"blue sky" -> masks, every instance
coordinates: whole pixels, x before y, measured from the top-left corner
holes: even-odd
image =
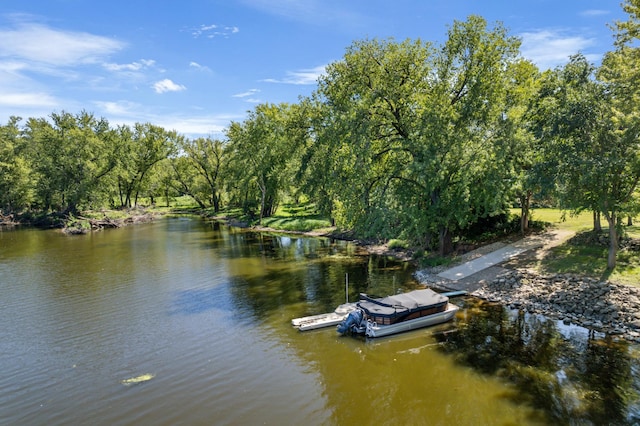
[[[112,125],[149,122],[191,137],[207,136],[220,137],[231,121],[242,121],[257,103],[297,102],[300,96],[308,96],[316,87],[316,80],[326,65],[342,58],[346,48],[356,40],[393,38],[400,42],[408,38],[439,43],[445,41],[447,28],[456,20],[464,20],[471,14],[482,15],[490,24],[501,21],[511,34],[522,38],[522,54],[543,69],[562,65],[570,54],[581,52],[596,64],[604,53],[612,49],[613,35],[607,24],[626,18],[618,0],[383,0],[193,0],[171,1],[113,0],[102,2],[75,0],[5,0],[0,3],[0,122],[4,124],[11,115],[41,118],[62,110],[75,113],[85,110],[108,119]]]

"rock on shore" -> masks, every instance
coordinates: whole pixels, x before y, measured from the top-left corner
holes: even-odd
[[[491,302],[500,303],[512,308],[521,309],[561,320],[622,337],[630,341],[640,343],[640,289],[570,274],[538,275],[525,269],[505,272],[470,294]]]

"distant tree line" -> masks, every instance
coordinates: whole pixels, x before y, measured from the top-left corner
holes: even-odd
[[[521,206],[521,231],[527,231],[532,203],[549,199],[568,212],[593,211],[596,229],[602,215],[609,225],[610,241],[609,267],[614,267],[621,219],[638,215],[640,170],[640,48],[636,47],[640,25],[640,0],[628,0],[623,6],[630,19],[614,24],[615,44],[597,68],[578,53],[565,66],[543,72],[519,55],[520,41],[499,24],[491,27],[478,15],[454,22],[443,45],[415,40],[363,40],[352,43],[342,59],[329,65],[312,95],[296,104],[258,104],[243,122],[231,122],[223,140],[204,138],[192,140],[149,123],[115,127],[85,111],[78,114],[54,113],[46,119],[12,117],[0,130],[0,210],[5,212],[40,211],[72,212],[106,206],[130,208],[143,196],[157,202],[178,194],[190,195],[201,208],[239,207],[261,218],[271,216],[285,197],[309,199],[340,228],[353,230],[363,237],[402,238],[446,254],[452,250],[454,239],[479,222],[505,213],[513,205]]]

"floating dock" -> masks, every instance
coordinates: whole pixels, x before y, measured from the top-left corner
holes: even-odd
[[[334,312],[327,313],[304,317],[292,319],[292,326],[301,331],[305,331],[328,327],[337,325],[343,321],[349,313],[357,308],[356,303],[349,303],[338,306]]]

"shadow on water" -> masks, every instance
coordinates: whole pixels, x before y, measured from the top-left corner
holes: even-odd
[[[640,420],[640,407],[638,399],[640,364],[635,349],[625,342],[578,327],[567,327],[561,322],[469,298],[464,301],[464,317],[458,320],[457,332],[437,335],[441,350],[454,356],[458,363],[469,366],[486,375],[501,377],[516,386],[519,392],[505,396],[520,404],[524,403],[545,410],[553,424],[608,424],[615,425],[638,424]]]
[[[201,250],[209,251],[213,257],[225,260],[225,282],[213,284],[219,277],[213,276],[198,286],[174,291],[169,314],[192,315],[214,310],[239,312],[243,317],[261,321],[286,306],[295,306],[302,316],[331,311],[346,300],[345,288],[347,277],[349,281],[348,296],[351,301],[356,300],[360,292],[384,295],[415,288],[417,284],[412,278],[412,270],[407,264],[382,256],[372,256],[360,251],[354,244],[339,240],[261,233],[246,229],[234,228],[217,223],[175,222],[167,224],[168,230],[179,232],[182,226],[194,231],[205,230],[201,237],[196,237]]]
[[[634,355],[634,349],[625,343],[578,327],[569,327],[557,321],[468,298],[461,303],[463,309],[454,330],[434,335],[438,350],[453,357],[458,363],[491,377],[497,377],[514,386],[516,391],[505,393],[503,397],[518,405],[526,405],[545,412],[550,423],[557,424],[637,424],[640,420],[640,409],[638,405],[640,364]],[[385,257],[358,255],[357,249],[341,241],[264,234],[243,230],[230,230],[218,227],[219,237],[205,241],[206,248],[219,250],[218,254],[238,262],[225,289],[192,290],[179,295],[176,302],[177,311],[185,313],[197,313],[204,309],[234,310],[258,321],[265,320],[284,308],[298,316],[302,316],[331,311],[338,305],[345,302],[345,276],[349,279],[348,299],[355,300],[361,292],[376,295],[386,295],[410,290],[418,286],[411,276],[412,270],[408,265]]]
[[[592,424],[640,424],[640,349],[579,327],[468,298],[455,299],[462,309],[454,321],[388,338],[367,340],[338,336],[334,328],[301,333],[291,327],[290,319],[330,311],[345,301],[345,277],[349,277],[348,298],[353,302],[360,292],[382,296],[416,288],[410,265],[359,252],[356,245],[328,239],[265,234],[192,220],[170,219],[134,227],[72,238],[56,232],[23,231],[0,233],[0,316],[3,320],[0,386],[0,424],[87,424],[102,418],[101,424],[123,424],[145,419],[147,423],[230,424],[378,424]],[[124,389],[120,380],[150,371],[158,376],[143,386]]]

